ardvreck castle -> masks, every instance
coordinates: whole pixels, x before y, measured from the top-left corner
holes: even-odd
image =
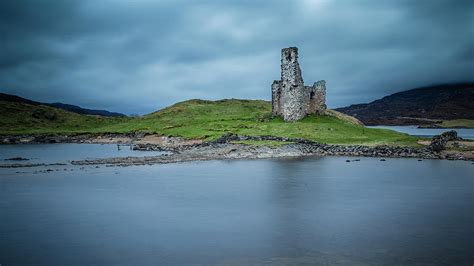
[[[322,114],[326,109],[325,99],[326,97],[326,90],[325,81],[323,80],[316,82],[311,86],[305,86],[298,61],[298,48],[294,47],[291,47],[282,49],[281,54],[281,80],[275,80],[272,85],[272,112],[273,116],[283,116],[285,121],[297,121],[309,114]]]

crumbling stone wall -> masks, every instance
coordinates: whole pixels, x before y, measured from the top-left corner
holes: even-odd
[[[326,88],[324,79],[319,81],[314,83],[313,86],[307,86],[307,91],[309,92],[308,103],[308,108],[307,113],[310,114],[323,114],[326,109],[325,98],[326,100]]]
[[[295,121],[303,118],[306,114],[306,110],[304,102],[305,97],[304,92],[304,85],[300,67],[298,61],[298,49],[295,47],[291,47],[282,49],[281,56],[281,93],[284,100],[281,102],[282,106],[282,114],[285,121]]]
[[[282,115],[281,108],[281,95],[280,82],[279,80],[275,80],[272,85],[272,115],[274,116],[278,116]]]
[[[326,108],[325,102],[326,94],[325,80],[317,81],[313,86],[305,86],[303,80],[300,67],[298,61],[298,48],[294,47],[290,47],[282,49],[281,54],[281,80],[274,81],[272,85],[272,112],[274,116],[283,116],[285,121],[296,121],[302,119],[308,114],[312,114],[323,113]]]

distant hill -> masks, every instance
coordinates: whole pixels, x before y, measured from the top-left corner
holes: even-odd
[[[437,124],[445,120],[474,119],[474,83],[461,83],[459,84],[449,84],[418,88],[396,93],[382,98],[366,104],[357,104],[346,107],[334,109],[340,112],[355,117],[367,125],[422,125]]]
[[[104,110],[87,109],[74,105],[59,103],[43,103],[34,101],[17,96],[3,93],[0,93],[0,101],[14,102],[19,103],[24,103],[32,105],[43,105],[62,109],[68,111],[80,114],[92,115],[96,115],[110,117],[123,117],[127,115],[115,112],[111,112]]]
[[[111,112],[104,110],[87,109],[74,105],[59,103],[53,103],[49,104],[45,104],[49,106],[58,108],[72,112],[80,114],[95,115],[105,116],[112,117],[122,117],[127,116],[121,113],[115,112]]]
[[[50,134],[90,133],[103,132],[109,132],[111,126],[129,121],[129,117],[110,117],[95,115],[86,115],[75,113],[65,110],[45,105],[18,97],[4,94],[0,96],[0,135],[16,135],[31,134],[35,135]]]

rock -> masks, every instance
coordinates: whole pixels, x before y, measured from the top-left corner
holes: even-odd
[[[216,143],[227,143],[231,141],[238,141],[240,137],[232,133],[226,133],[219,138],[214,141]]]
[[[448,131],[441,134],[442,137],[448,141],[451,141],[458,140],[457,133],[455,130],[450,130],[452,131]]]
[[[454,141],[459,139],[457,136],[457,132],[453,130],[442,133],[443,134],[433,136],[432,140],[429,146],[428,147],[429,149],[435,152],[439,152],[446,149],[446,144],[447,146],[448,141]]]
[[[8,158],[4,160],[19,161],[24,161],[29,160],[29,159],[21,157],[11,157],[13,158]]]

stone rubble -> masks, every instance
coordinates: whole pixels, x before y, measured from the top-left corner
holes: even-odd
[[[446,149],[446,147],[449,141],[453,141],[460,140],[462,139],[457,137],[457,132],[453,130],[442,133],[442,134],[434,136],[433,136],[430,144],[428,147],[431,151],[439,152]]]

